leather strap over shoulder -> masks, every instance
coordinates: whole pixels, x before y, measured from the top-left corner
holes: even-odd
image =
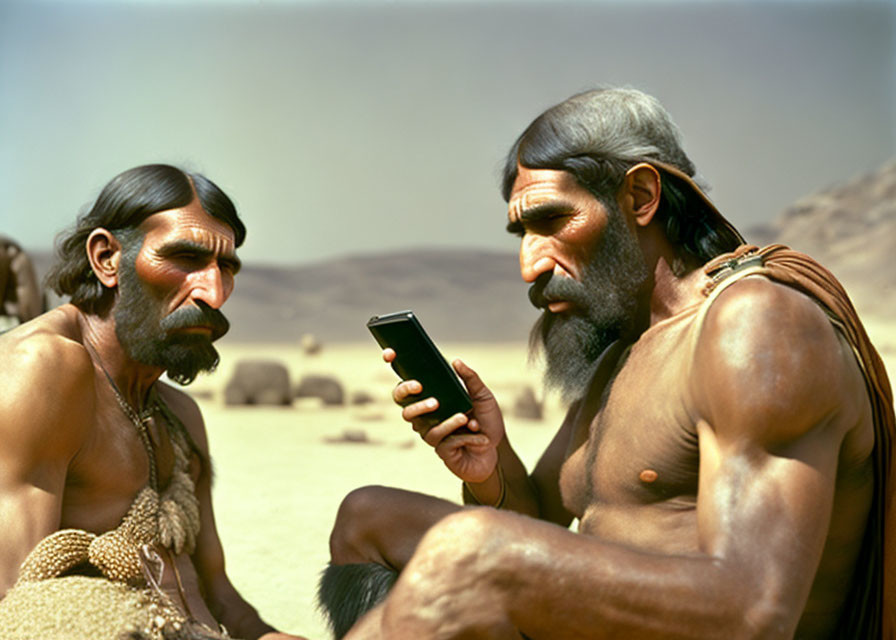
[[[748,276],[765,274],[764,263],[764,257],[754,245],[744,245],[735,252],[721,256],[708,263],[704,268],[704,272],[709,276],[709,280],[703,290],[706,299],[701,305],[695,317],[690,333],[690,352],[689,363],[694,361],[697,345],[704,323],[709,311],[716,299],[725,289]]]
[[[703,292],[708,295],[715,288],[717,284],[746,269],[764,266],[764,257],[758,248],[753,245],[743,245],[734,252],[716,258],[705,265],[704,272],[710,277],[710,281]]]
[[[857,564],[857,573],[850,591],[836,637],[896,638],[896,511],[893,507],[893,497],[896,486],[896,467],[893,463],[893,444],[896,440],[896,419],[894,415],[892,390],[881,358],[871,343],[846,291],[830,271],[808,256],[777,243],[761,249],[753,245],[743,245],[733,252],[719,256],[705,265],[704,271],[710,277],[706,290],[707,300],[700,312],[699,324],[713,300],[724,289],[747,275],[760,274],[777,283],[785,285],[803,293],[818,303],[851,346],[865,378],[875,427],[874,471],[876,488],[864,543]]]

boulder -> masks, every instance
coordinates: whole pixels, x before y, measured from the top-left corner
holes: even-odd
[[[351,394],[350,403],[355,406],[361,406],[371,404],[375,402],[375,398],[370,392],[362,390],[357,390]]]
[[[306,375],[300,381],[294,392],[294,398],[317,398],[321,399],[324,405],[333,406],[340,406],[345,404],[345,392],[343,386],[336,377],[327,375]]]
[[[237,363],[232,376],[225,388],[224,397],[226,405],[292,405],[292,399],[290,391],[290,377],[286,367],[283,363],[273,360],[242,360]]]

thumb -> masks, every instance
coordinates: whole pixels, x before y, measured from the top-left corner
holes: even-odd
[[[464,383],[471,397],[475,401],[491,400],[494,396],[476,372],[460,359],[455,359],[452,363],[452,365]]]

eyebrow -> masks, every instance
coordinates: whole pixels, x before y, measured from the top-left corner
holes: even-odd
[[[163,246],[159,251],[160,255],[171,256],[180,253],[193,253],[206,258],[211,258],[215,256],[215,252],[205,245],[201,243],[189,240],[177,240]],[[229,266],[234,274],[241,269],[242,263],[235,253],[225,253],[218,256],[217,260]]]
[[[522,233],[525,229],[525,223],[532,223],[547,219],[559,215],[568,213],[575,209],[572,203],[564,200],[557,200],[553,201],[534,205],[521,210],[518,219],[509,222],[506,227],[506,232],[517,234]]]

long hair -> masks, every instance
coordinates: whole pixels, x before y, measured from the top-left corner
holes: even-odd
[[[74,225],[56,237],[56,262],[45,278],[45,283],[60,295],[70,297],[71,302],[87,313],[104,313],[111,306],[113,291],[102,285],[93,273],[86,252],[86,240],[93,230],[100,227],[107,229],[128,249],[134,242],[143,241],[137,227],[152,214],[186,206],[197,197],[205,212],[229,225],[234,230],[236,246],[241,246],[247,232],[230,198],[210,180],[200,174],[186,172],[173,166],[162,164],[151,164],[130,169],[114,177],[103,189],[90,210],[78,217]]]
[[[683,150],[681,134],[664,107],[653,97],[633,89],[621,88],[603,88],[576,95],[546,111],[536,118],[517,140],[507,155],[503,172],[502,194],[508,200],[520,166],[532,169],[550,169],[568,171],[603,204],[616,197],[629,168],[640,162],[655,161],[671,165],[692,178],[696,173],[694,165]],[[681,179],[657,167],[662,181],[661,198],[656,218],[664,227],[667,238],[682,249],[681,257],[688,265],[696,266],[737,247],[742,241],[735,232],[710,212],[705,202]]]

